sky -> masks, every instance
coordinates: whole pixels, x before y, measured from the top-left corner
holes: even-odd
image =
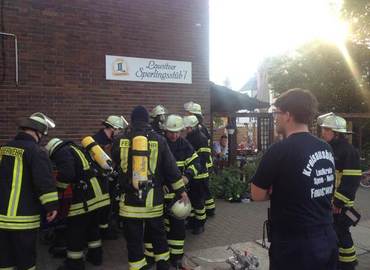
[[[209,0],[210,20],[210,80],[222,86],[227,78],[233,90],[239,90],[257,70],[260,63],[266,57],[293,50],[307,41],[318,38],[337,43],[342,41],[348,33],[348,25],[339,19],[339,13],[342,2],[341,0]]]

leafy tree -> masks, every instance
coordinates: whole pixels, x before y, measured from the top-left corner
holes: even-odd
[[[369,111],[370,99],[369,85],[370,71],[370,50],[365,45],[351,43],[347,44],[347,48],[352,64],[358,72],[354,76],[353,69],[351,70],[348,60],[344,57],[343,52],[334,45],[325,43],[319,41],[315,41],[304,45],[298,49],[294,53],[277,56],[267,59],[262,66],[268,70],[269,84],[274,93],[277,95],[288,89],[295,88],[302,88],[311,90],[319,100],[321,111],[348,112],[362,112]]]
[[[351,30],[353,34],[353,40],[357,43],[366,44],[370,47],[370,4],[369,0],[344,0],[343,3],[342,13],[345,20],[349,21],[351,25]]]

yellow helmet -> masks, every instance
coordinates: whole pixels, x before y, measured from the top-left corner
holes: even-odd
[[[51,156],[57,148],[59,146],[64,142],[61,139],[57,138],[52,138],[46,145],[45,147],[47,151],[49,156]]]
[[[167,112],[166,108],[162,105],[157,105],[157,106],[153,108],[150,114],[150,117],[153,118],[154,118],[160,115],[164,115],[168,113]]]
[[[332,129],[334,132],[345,133],[351,133],[351,132],[347,130],[347,124],[345,119],[341,117],[336,115],[332,112],[330,113],[329,113],[319,116],[317,120],[318,125],[321,127]]]
[[[49,128],[55,128],[55,122],[44,114],[40,112],[35,112],[37,113],[33,113],[30,117],[21,119],[19,122],[19,127],[25,128],[29,128],[37,131],[44,135],[47,135],[48,133]]]
[[[195,127],[199,124],[199,121],[195,115],[191,115],[189,116],[185,116],[183,119],[184,126],[185,128],[190,127],[194,128]]]
[[[173,115],[169,115],[165,123],[164,128],[166,130],[173,132],[179,132],[184,129],[183,120],[181,116],[172,114]]]
[[[128,123],[126,119],[122,116],[110,115],[107,119],[102,122],[105,124],[107,124],[115,129],[123,129],[128,126]]]
[[[202,115],[202,112],[201,105],[193,102],[191,101],[192,102],[188,102],[184,104],[184,108],[186,112],[187,111],[194,114],[201,115]]]
[[[178,200],[171,206],[170,211],[171,215],[177,219],[183,220],[187,218],[190,215],[192,208],[191,202],[185,203],[180,200]]]

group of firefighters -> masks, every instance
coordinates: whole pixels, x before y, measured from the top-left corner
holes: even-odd
[[[36,268],[36,242],[38,229],[43,222],[63,222],[64,226],[55,231],[55,242],[50,251],[55,255],[64,254],[66,258],[64,262],[58,269],[85,270],[85,260],[94,265],[101,265],[103,261],[102,239],[116,239],[117,223],[123,231],[127,243],[129,270],[146,269],[156,264],[157,269],[181,268],[185,239],[185,230],[189,229],[195,235],[203,233],[206,218],[215,215],[215,204],[209,189],[209,175],[213,164],[211,155],[210,136],[207,129],[202,123],[203,118],[200,104],[192,102],[184,103],[185,117],[174,114],[168,115],[167,110],[161,105],[154,107],[150,114],[143,106],[137,106],[132,110],[130,123],[122,116],[111,115],[101,123],[105,126],[94,135],[86,137],[78,145],[72,141],[53,138],[43,147],[39,146],[41,141],[55,125],[54,121],[42,113],[35,113],[18,121],[19,131],[13,140],[0,148],[0,176],[2,180],[0,184],[0,269],[32,270]],[[40,212],[40,202],[44,210]]]
[[[161,105],[154,107],[150,114],[143,106],[133,108],[129,125],[123,116],[110,115],[103,123],[104,127],[93,136],[84,138],[80,145],[71,141],[52,138],[43,149],[40,145],[41,140],[55,124],[52,119],[41,113],[35,113],[18,121],[19,131],[15,138],[0,148],[0,269],[32,270],[36,268],[36,249],[37,231],[41,223],[40,203],[43,208],[46,222],[51,222],[58,216],[66,189],[71,189],[72,195],[65,214],[66,229],[57,232],[56,239],[66,239],[66,261],[57,269],[85,270],[85,259],[94,265],[101,265],[103,261],[102,246],[102,237],[111,238],[111,226],[118,216],[127,243],[129,270],[147,269],[155,263],[158,270],[169,269],[171,265],[180,269],[184,252],[185,230],[190,229],[195,235],[203,233],[207,217],[215,215],[215,205],[209,189],[209,175],[212,165],[209,133],[203,122],[201,106],[193,102],[184,103],[186,115],[182,117],[175,114],[168,115],[166,109]],[[358,154],[343,136],[347,131],[345,120],[333,113],[319,117],[319,124],[322,128],[323,136],[333,147],[337,169],[342,179],[335,192],[334,209],[352,208],[360,174]],[[345,265],[354,265],[356,257],[348,221],[341,215],[335,215],[335,225],[339,241],[339,260]],[[53,176],[53,166],[57,173]]]

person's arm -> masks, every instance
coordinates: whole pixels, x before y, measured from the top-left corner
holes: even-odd
[[[340,184],[334,194],[333,207],[334,213],[340,212],[337,208],[350,207],[354,206],[355,195],[358,188],[362,173],[360,166],[360,159],[357,151],[353,147],[349,147],[345,149],[342,157],[343,163],[343,167],[342,176]]]
[[[253,201],[264,201],[269,200],[273,184],[277,175],[279,164],[278,166],[279,161],[278,160],[279,146],[280,145],[276,144],[271,146],[263,156],[255,174],[252,179],[251,188],[251,197]]]
[[[261,188],[252,183],[251,186],[251,197],[253,201],[265,201],[270,199],[269,192],[268,190],[264,189]]]
[[[31,171],[33,183],[38,197],[41,204],[47,213],[47,218],[48,222],[52,221],[55,217],[59,206],[58,201],[58,195],[52,174],[52,166],[51,162],[46,153],[39,148],[35,146],[33,153],[31,164]]]
[[[68,147],[64,147],[60,149],[59,149],[52,155],[52,159],[54,162],[58,171],[58,175],[56,183],[57,188],[63,190],[67,188],[75,179],[76,178],[75,171],[75,165],[73,156]]]
[[[159,138],[161,139],[157,142],[161,145],[160,146],[161,164],[162,170],[166,184],[170,185],[177,195],[185,196],[184,191],[186,194],[185,189],[185,185],[180,171],[177,166],[176,161],[172,153],[169,148],[168,144],[164,141],[164,138]]]

